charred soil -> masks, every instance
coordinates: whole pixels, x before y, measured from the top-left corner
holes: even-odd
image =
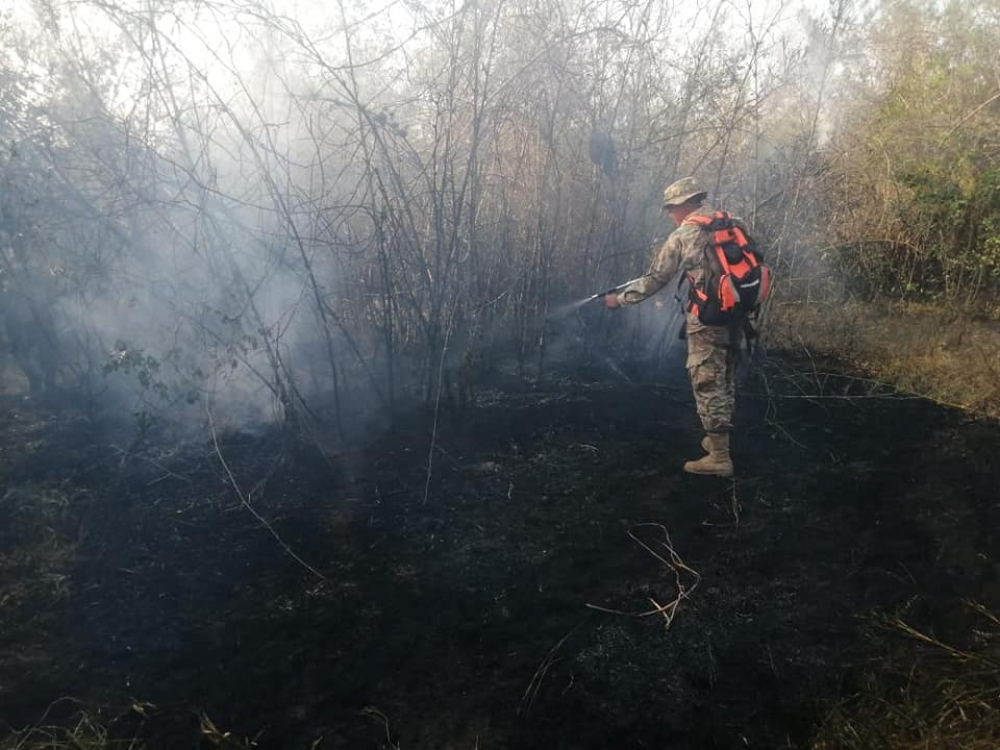
[[[629,381],[579,373],[479,392],[475,408],[457,418],[442,412],[431,450],[429,413],[413,412],[357,450],[326,455],[282,450],[275,434],[222,434],[219,448],[242,493],[282,541],[278,541],[241,502],[212,444],[114,451],[81,417],[12,399],[4,403],[0,530],[0,721],[13,728],[70,721],[82,707],[104,716],[112,734],[156,747],[237,746],[324,748],[679,748],[809,747],[832,708],[856,693],[874,665],[920,645],[898,623],[959,648],[975,648],[976,614],[965,603],[1000,606],[999,426],[817,365],[774,357],[741,393],[735,442],[736,482],[683,475],[680,464],[698,453],[700,434],[687,387],[679,381]]]

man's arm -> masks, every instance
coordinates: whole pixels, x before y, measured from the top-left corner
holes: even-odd
[[[655,254],[647,274],[629,285],[617,295],[617,303],[622,306],[636,304],[643,301],[656,293],[669,283],[676,274],[680,267],[682,252],[682,246],[678,231],[674,231]]]

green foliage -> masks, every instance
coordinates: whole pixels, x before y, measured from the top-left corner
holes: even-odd
[[[101,368],[105,376],[117,373],[133,381],[138,386],[140,407],[133,410],[133,417],[140,437],[147,435],[157,422],[156,410],[153,404],[164,405],[170,401],[171,388],[159,378],[161,365],[159,360],[140,349],[131,348],[126,341],[118,340],[115,345],[108,359]],[[150,396],[154,397],[151,404]]]
[[[119,373],[133,378],[143,392],[150,392],[162,398],[166,398],[169,393],[169,387],[157,377],[161,366],[157,359],[140,349],[132,349],[126,341],[118,340],[108,359],[102,367],[103,374]]]
[[[948,292],[950,286],[962,279],[984,289],[976,289],[976,293],[997,294],[990,288],[1000,282],[1000,174],[1000,168],[989,167],[969,180],[957,177],[954,171],[936,166],[917,173],[903,175],[898,182],[910,190],[909,198],[900,204],[898,212],[901,229],[913,245],[921,248],[922,252],[908,292],[923,297],[938,295]]]
[[[884,5],[864,41],[872,50],[867,86],[857,91],[855,107],[829,161],[830,200],[837,220],[832,230],[853,275],[860,278],[870,291],[899,300],[970,304],[1000,304],[1000,158],[1000,107],[996,92],[994,52],[1000,45],[1000,18],[976,4],[951,3],[943,6],[905,0]]]

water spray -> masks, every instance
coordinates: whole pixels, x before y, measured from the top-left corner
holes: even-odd
[[[549,312],[548,318],[559,319],[577,310],[592,301],[620,291],[643,277],[639,277],[623,283],[609,289],[579,300],[556,307]]]

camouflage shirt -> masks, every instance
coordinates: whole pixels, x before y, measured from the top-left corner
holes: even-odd
[[[618,296],[619,303],[623,305],[637,304],[655,294],[677,277],[679,273],[690,274],[696,284],[701,284],[704,275],[705,255],[708,239],[706,234],[699,225],[682,223],[670,235],[654,254],[650,267],[645,275],[622,290]],[[706,205],[695,210],[692,215],[712,216],[716,210]],[[700,323],[689,315],[688,329],[703,327]],[[746,226],[737,218],[736,223],[746,232]]]

